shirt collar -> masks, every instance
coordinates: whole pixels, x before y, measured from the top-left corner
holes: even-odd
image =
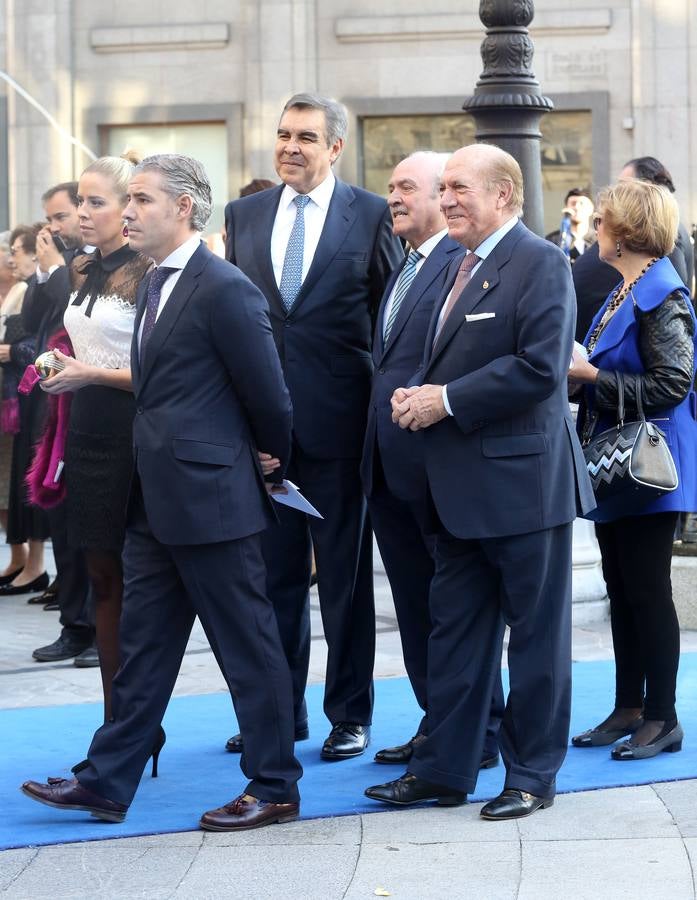
[[[336,181],[331,169],[328,176],[308,194],[311,200],[320,208],[326,211],[329,206]],[[294,199],[299,193],[289,185],[285,185],[282,193],[281,204],[284,208],[289,208]]]
[[[448,228],[443,228],[443,229],[429,238],[416,248],[423,258],[427,258],[435,248],[440,241],[448,234]]]
[[[179,246],[162,261],[158,267],[165,266],[169,268],[180,269],[184,269],[200,245],[201,237],[200,233],[196,232],[192,236]]]
[[[482,260],[487,258],[501,240],[519,221],[517,216],[513,216],[499,228],[485,239],[474,251],[478,257]]]

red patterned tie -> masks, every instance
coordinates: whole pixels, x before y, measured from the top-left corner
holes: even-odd
[[[472,270],[481,259],[473,252],[468,252],[464,258],[457,273],[452,289],[448,298],[437,326],[433,342],[434,346],[453,307],[470,280]]]

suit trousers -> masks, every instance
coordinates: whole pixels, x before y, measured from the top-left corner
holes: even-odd
[[[510,687],[498,740],[506,769],[505,788],[517,788],[545,798],[554,797],[556,774],[565,757],[568,741],[571,693],[571,523],[533,533],[491,539],[461,540],[443,531],[436,540],[436,572],[431,589],[430,601],[433,623],[428,660],[429,738],[417,747],[408,769],[419,777],[466,792],[474,791],[483,748],[492,688],[500,667],[504,623],[510,626],[508,657]]]
[[[275,616],[264,590],[264,569],[259,535],[213,544],[174,546],[161,545],[150,532],[141,497],[136,494],[132,500],[124,552],[124,597],[120,631],[121,666],[112,684],[113,718],[96,731],[88,754],[89,766],[77,775],[82,785],[115,802],[131,804],[175,683],[194,620],[197,614],[228,682],[244,745],[240,768],[250,781],[244,790],[256,798],[276,802],[297,801],[297,781],[302,771],[295,757],[290,675],[280,642]]]
[[[79,639],[89,640],[94,634],[94,605],[91,597],[86,565],[83,552],[70,546],[68,542],[65,502],[47,511],[56,569],[57,596],[60,612],[60,622],[63,634]]]
[[[276,612],[281,638],[292,675],[296,729],[304,726],[307,720],[304,696],[309,665],[311,638],[309,598],[312,546],[314,548],[321,615],[328,649],[324,705],[324,711],[330,722],[371,723],[373,699],[372,679],[375,649],[375,623],[372,560],[372,534],[367,521],[367,508],[360,481],[358,459],[318,459],[309,457],[294,445],[287,475],[323,516],[321,520],[277,504],[279,523],[268,528],[262,535],[262,547],[267,570],[267,592]]]
[[[428,644],[432,626],[429,605],[429,592],[435,569],[435,536],[427,534],[423,528],[424,514],[417,501],[410,502],[397,497],[389,490],[385,481],[380,452],[376,446],[371,495],[368,499],[370,518],[390,585],[398,623],[405,667],[416,699],[424,714],[417,730],[422,734],[428,734],[427,697],[427,676]],[[498,733],[504,706],[500,671],[493,690],[491,709],[484,746],[484,756],[489,757],[498,754]]]

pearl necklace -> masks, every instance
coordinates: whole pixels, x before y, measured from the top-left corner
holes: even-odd
[[[587,348],[589,357],[592,354],[600,336],[609,322],[623,302],[643,276],[658,259],[653,257],[642,269],[637,277],[632,281],[615,290],[600,321],[594,330],[588,342]]]

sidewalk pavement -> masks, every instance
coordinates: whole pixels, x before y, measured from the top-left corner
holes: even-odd
[[[386,895],[401,900],[509,900],[591,900],[608,897],[614,900],[686,900],[696,898],[697,844],[697,780],[561,795],[554,806],[519,822],[490,823],[479,820],[479,803],[451,809],[416,809],[292,823],[234,835],[194,832],[11,850],[0,853],[0,896],[13,900],[129,900],[133,898],[191,900],[359,900]],[[39,664],[31,660],[31,650],[58,637],[57,613],[26,605],[26,596],[0,600],[3,646],[0,658],[0,708],[58,705],[100,700],[99,670],[75,668],[70,662]],[[226,690],[203,633],[197,624],[190,640],[175,695],[196,694]],[[380,678],[404,675],[393,605],[385,577],[376,573],[378,644],[375,673]],[[608,623],[574,629],[574,659],[612,658]],[[313,646],[310,679],[322,682],[326,658],[316,594],[313,598]],[[682,633],[683,652],[697,651],[697,632]],[[229,737],[226,723],[219,723],[221,741]],[[0,568],[7,562],[4,548],[0,546]]]

